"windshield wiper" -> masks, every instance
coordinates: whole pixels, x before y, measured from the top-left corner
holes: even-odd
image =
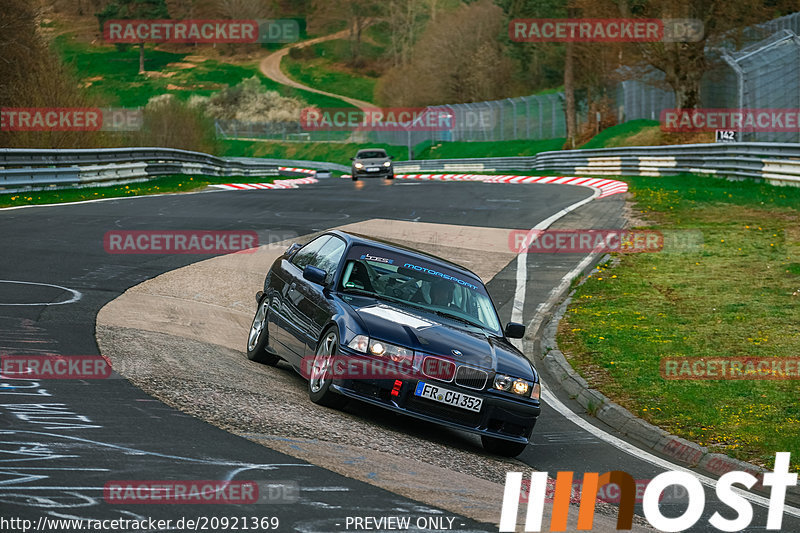
[[[343,289],[343,292],[357,294],[367,296],[382,296],[378,294],[378,293],[364,289],[352,287],[347,287]]]
[[[434,309],[429,310],[440,316],[443,316],[451,319],[456,320],[461,322],[481,329],[486,329],[483,325],[473,322],[465,318],[443,311]]]

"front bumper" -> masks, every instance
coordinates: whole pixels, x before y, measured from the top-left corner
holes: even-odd
[[[355,177],[383,177],[392,176],[394,173],[393,167],[380,167],[378,171],[368,171],[366,167],[361,169],[356,169],[353,167],[351,167],[351,175]]]
[[[333,379],[332,388],[343,395],[379,406],[400,413],[455,429],[515,442],[527,444],[541,409],[540,403],[533,400],[515,400],[498,391],[486,390],[479,391],[461,387],[457,385],[426,378],[424,381],[481,398],[483,402],[481,409],[478,413],[415,396],[414,392],[419,378],[409,376],[403,383],[398,396],[391,395],[395,379]],[[370,359],[359,354],[352,353],[340,347],[343,356]]]

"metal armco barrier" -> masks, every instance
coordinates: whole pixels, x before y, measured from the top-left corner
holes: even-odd
[[[222,158],[203,153],[175,149],[155,148],[115,148],[111,149],[77,149],[73,150],[23,149],[0,149],[0,189],[9,192],[19,188],[54,186],[73,186],[141,179],[166,175],[194,175],[242,177],[257,177],[307,175],[307,173],[288,170],[282,167],[300,167],[323,170],[349,171],[349,167],[330,163],[294,160],[281,160],[254,158]]]
[[[685,173],[744,179],[762,179],[776,185],[789,185],[800,186],[800,144],[790,143],[721,143],[717,144],[700,144],[584,150],[575,150],[541,153],[536,156],[533,169],[539,171],[553,171],[578,175],[651,176],[674,175]]]
[[[395,163],[395,172],[422,172],[437,171],[460,172],[485,172],[523,170],[581,176],[662,176],[686,173],[744,179],[762,179],[776,185],[791,185],[800,186],[800,144],[757,143],[705,144],[633,147],[585,150],[571,150],[544,152],[528,157],[417,160]]]
[[[542,152],[535,156],[397,161],[394,166],[397,173],[429,172],[433,171],[460,172],[535,171],[582,176],[659,176],[686,173],[743,179],[762,179],[773,184],[800,186],[800,144],[758,143],[721,143]],[[160,148],[118,148],[112,149],[70,150],[0,149],[0,188],[54,185],[76,185],[178,174],[242,177],[275,176],[283,173],[280,167],[299,167],[349,173],[349,167],[341,164],[309,161],[253,158],[221,158],[198,152]]]

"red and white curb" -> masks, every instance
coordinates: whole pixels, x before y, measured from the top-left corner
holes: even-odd
[[[535,176],[501,175],[461,174],[406,174],[396,176],[397,178],[423,180],[458,181],[479,181],[487,183],[505,183],[516,184],[543,183],[562,184],[588,187],[600,190],[599,198],[621,193],[627,192],[628,188],[627,184],[623,182],[609,179],[561,176]]]
[[[600,191],[599,199],[615,194],[627,192],[629,186],[623,182],[609,179],[562,176],[535,176],[501,175],[465,174],[396,174],[396,179],[407,179],[441,181],[466,181],[490,183],[507,183],[516,184],[543,183],[562,184],[589,187]],[[343,175],[342,178],[351,178],[351,175]]]
[[[311,176],[315,175],[317,171],[316,170],[300,168],[290,167],[279,167],[279,172],[296,173],[305,174]]]
[[[277,180],[272,183],[242,183],[236,184],[232,183],[228,184],[213,184],[209,186],[230,190],[246,190],[269,189],[291,189],[298,188],[299,185],[318,183],[318,179],[311,177],[305,177],[307,178],[302,178],[282,180]]]

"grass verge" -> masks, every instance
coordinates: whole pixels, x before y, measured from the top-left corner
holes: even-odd
[[[418,159],[439,159],[485,157],[496,157],[529,156],[546,151],[560,150],[565,142],[564,138],[542,140],[522,140],[487,142],[444,142],[431,145],[414,155]]]
[[[366,76],[359,73],[365,70],[346,67],[344,60],[349,53],[349,42],[345,40],[335,40],[319,43],[294,52],[301,57],[296,57],[291,53],[283,58],[281,66],[289,77],[305,85],[341,95],[369,102],[374,102],[374,93],[379,74],[373,72],[374,76]],[[364,42],[362,48],[365,55],[370,57],[378,52],[371,52],[374,47]]]
[[[751,356],[781,359],[796,358],[800,352],[800,250],[800,189],[688,176],[652,178],[624,178],[634,196],[638,215],[655,222],[653,229],[702,231],[703,245],[697,252],[621,254],[617,265],[609,269],[602,266],[578,290],[559,328],[558,343],[574,367],[590,384],[638,416],[666,430],[718,452],[771,468],[776,450],[792,452],[792,468],[800,471],[800,388],[797,381],[749,380],[664,380],[659,366],[663,358]]]
[[[694,133],[675,133],[661,131],[660,121],[641,119],[630,121],[607,128],[596,135],[586,143],[579,148],[584,149],[609,148],[632,146],[653,146],[698,143],[714,143],[714,134],[706,132]]]
[[[144,106],[153,95],[172,94],[184,101],[192,95],[209,96],[227,86],[234,86],[244,79],[258,75],[265,90],[274,90],[285,96],[298,98],[310,105],[321,107],[353,107],[342,100],[281,85],[266,78],[261,74],[256,61],[233,64],[192,55],[158,50],[152,45],[146,46],[145,56],[147,75],[138,74],[139,48],[131,46],[125,50],[118,50],[114,45],[95,45],[85,42],[70,33],[54,38],[54,48],[67,64],[71,64],[78,75],[82,86],[91,94],[99,96],[111,105],[126,107]]]
[[[193,191],[205,188],[210,184],[243,181],[243,178],[177,175],[160,177],[143,182],[130,183],[125,185],[118,185],[72,189],[66,189],[20,193],[10,193],[0,194],[0,207],[12,207],[26,205],[33,205],[65,203],[106,198],[112,198]],[[247,178],[248,182],[271,183],[277,178],[273,177],[254,178]]]

